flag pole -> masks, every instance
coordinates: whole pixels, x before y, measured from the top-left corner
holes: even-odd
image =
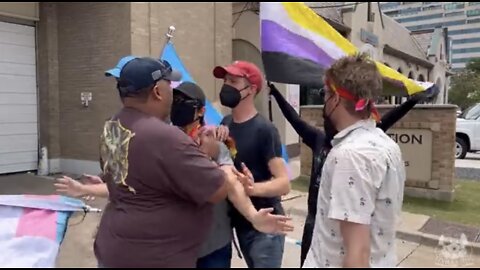
[[[161,50],[160,51],[160,59],[162,58],[163,54],[164,51],[167,45],[173,37],[173,34],[176,29],[175,28],[172,24],[168,29],[166,34],[165,35],[165,41],[163,45]]]

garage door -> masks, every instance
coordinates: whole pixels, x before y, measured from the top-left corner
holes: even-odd
[[[33,170],[37,170],[38,156],[37,99],[35,41],[35,28],[29,26],[0,22],[0,174]]]

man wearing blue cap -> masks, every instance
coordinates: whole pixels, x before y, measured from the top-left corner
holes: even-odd
[[[285,223],[290,218],[267,214],[271,210],[265,209],[261,211],[256,211],[246,195],[239,181],[229,189],[229,197],[240,210],[243,213],[250,217],[253,223],[259,230],[274,233],[283,233],[293,230],[291,226]],[[89,195],[105,197],[109,196],[109,191],[106,186],[99,177],[84,175],[89,181],[95,184],[89,185],[85,185],[65,176],[57,180],[56,186],[58,192],[65,194],[69,196],[78,197]],[[117,81],[117,87],[122,97],[129,97],[122,88],[125,83],[125,77],[128,77],[123,70],[129,62],[137,58],[132,56],[128,56],[121,59],[115,68],[109,70],[104,74],[108,77],[115,77]],[[182,84],[177,88],[177,92],[182,91],[188,95],[197,94],[198,98],[202,99],[204,104],[205,100],[205,96],[200,88],[194,84],[187,82]],[[226,258],[218,257],[217,253],[213,254],[209,258],[209,263],[202,266],[207,267],[227,264],[230,265],[230,257]],[[183,119],[189,116],[188,111],[179,111],[177,105],[173,121],[173,124],[183,126],[182,121],[179,122],[180,117]],[[215,239],[208,242],[208,247],[211,248],[213,242],[218,244],[221,240],[215,235],[210,235],[210,240]],[[222,160],[219,156],[216,163],[220,165],[225,165],[225,156]],[[178,76],[173,70],[169,77],[175,80]],[[215,217],[215,228],[211,228],[216,232],[219,221]],[[163,65],[169,70],[168,62],[159,62]],[[200,144],[200,148],[204,147],[205,153],[210,151]],[[230,241],[230,237],[227,237],[226,242]],[[195,179],[190,179],[195,185]],[[184,89],[182,86],[191,86]],[[136,81],[129,78],[128,81]],[[118,134],[123,133],[120,131],[115,133]],[[238,172],[237,176],[242,176]],[[208,155],[214,157],[214,154]]]
[[[231,168],[220,169],[211,161],[187,135],[177,128],[164,122],[169,116],[172,104],[172,94],[171,81],[178,81],[181,77],[167,62],[148,58],[134,58],[128,59],[116,70],[109,71],[113,76],[118,75],[118,89],[124,105],[120,111],[105,123],[100,143],[101,165],[104,174],[102,178],[108,186],[109,202],[100,223],[94,247],[97,258],[101,267],[194,267],[199,249],[209,231],[212,219],[212,204],[225,198],[232,182],[238,180]],[[212,137],[203,135],[200,142],[206,153],[218,146]]]

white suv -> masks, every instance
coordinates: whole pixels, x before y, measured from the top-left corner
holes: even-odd
[[[455,154],[456,158],[461,159],[465,158],[466,154],[469,152],[475,152],[480,151],[480,103],[477,103],[464,111],[458,116],[456,126],[456,149]]]

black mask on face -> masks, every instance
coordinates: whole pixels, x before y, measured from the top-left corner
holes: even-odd
[[[245,88],[239,90],[232,86],[224,84],[220,92],[220,100],[222,105],[233,109],[234,108],[240,103],[240,101],[247,97],[246,95],[243,99],[241,96],[241,91],[242,91],[249,87],[250,86],[246,86]]]
[[[172,105],[171,116],[171,121],[173,125],[180,127],[184,127],[191,123],[192,123],[198,119],[199,118],[195,118],[195,113],[197,109],[197,107],[190,104],[180,103],[175,103]]]
[[[330,117],[338,105],[338,103],[330,113],[328,116],[326,112],[326,108],[328,101],[334,96],[332,96],[328,98],[324,105],[323,110],[324,127],[326,138],[325,138],[327,143],[330,144],[331,141],[338,132]]]

